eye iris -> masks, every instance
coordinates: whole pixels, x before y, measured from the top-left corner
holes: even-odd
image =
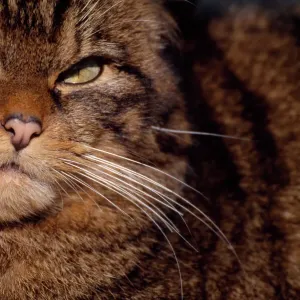
[[[72,84],[76,84],[85,83],[91,81],[97,77],[99,75],[101,71],[101,67],[98,65],[94,63],[93,63],[73,71],[70,75],[65,78],[64,81],[66,83]]]
[[[80,70],[79,73],[78,77],[80,82],[86,82],[91,80],[98,76],[99,72],[99,67],[97,66],[91,66]]]
[[[71,75],[66,78],[65,78],[64,82],[67,83],[71,83],[75,84],[79,82],[79,71],[78,71],[76,72],[75,72]]]

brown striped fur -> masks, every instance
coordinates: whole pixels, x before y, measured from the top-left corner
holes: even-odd
[[[141,0],[59,1],[45,0],[33,1],[9,0],[0,2],[0,123],[12,114],[19,113],[37,118],[43,123],[43,133],[17,154],[10,143],[10,135],[1,127],[0,134],[0,299],[179,299],[181,295],[178,268],[169,244],[155,223],[161,225],[176,253],[180,265],[184,299],[298,299],[300,291],[300,244],[299,239],[300,215],[298,189],[298,91],[298,54],[297,17],[255,8],[240,9],[229,14],[196,22],[187,39],[185,66],[180,65],[178,30],[163,1]],[[170,233],[155,214],[148,211],[154,222],[125,197],[78,174],[78,168],[65,163],[69,160],[99,168],[85,157],[88,153],[141,173],[187,198],[215,221],[231,242],[238,256],[206,226],[192,215],[184,214],[185,225],[180,216],[168,209],[164,210],[187,240],[197,247],[198,252],[191,248],[176,232]],[[62,74],[74,64],[87,57],[97,58],[104,66],[102,75],[90,83],[80,86],[63,85],[60,81]],[[193,129],[248,138],[242,141],[205,137],[191,138],[185,135],[171,135],[153,130],[152,125],[183,130]],[[155,167],[195,186],[208,197],[209,201],[162,173],[127,160],[90,149],[86,145]],[[76,176],[93,187],[94,192],[67,178],[61,174]],[[23,171],[12,177],[3,166],[12,163]],[[163,192],[179,203],[184,203],[179,198]],[[106,170],[106,180],[115,173]],[[149,198],[150,205],[158,203]],[[151,188],[160,188],[148,182]],[[134,182],[131,191],[139,185]]]

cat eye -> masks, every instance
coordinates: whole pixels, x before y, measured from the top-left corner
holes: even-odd
[[[72,84],[74,85],[79,84],[83,84],[88,83],[94,80],[100,76],[102,72],[103,68],[102,64],[98,61],[95,59],[86,60],[77,64],[67,71],[61,74],[59,77],[58,81],[68,84]]]

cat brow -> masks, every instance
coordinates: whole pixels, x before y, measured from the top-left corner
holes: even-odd
[[[92,55],[97,55],[102,56],[105,58],[111,59],[122,60],[126,59],[126,58],[128,54],[125,46],[119,43],[107,41],[108,40],[100,40],[93,43],[92,47],[93,48],[86,51],[83,47],[82,51],[83,53],[88,52],[89,55],[94,54]]]

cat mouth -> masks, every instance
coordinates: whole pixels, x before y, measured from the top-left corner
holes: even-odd
[[[20,167],[18,164],[14,163],[8,163],[10,164],[5,164],[0,166],[0,173],[10,175],[8,174],[16,175],[20,174],[27,175]]]

